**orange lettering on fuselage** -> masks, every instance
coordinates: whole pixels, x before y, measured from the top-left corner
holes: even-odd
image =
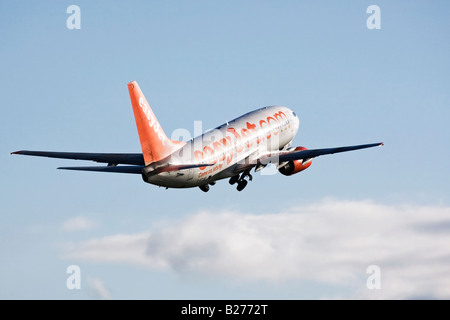
[[[230,137],[226,137],[226,139],[224,138],[220,140],[224,147],[225,147],[227,158],[227,164],[230,164],[232,160],[233,156],[232,148],[231,139]]]
[[[241,128],[241,135],[243,138],[243,139],[247,141],[245,144],[247,148],[250,148],[253,144],[251,137],[251,134],[248,129],[243,128],[242,130]]]
[[[195,158],[197,163],[203,163],[203,152],[198,150],[194,152],[194,156]],[[204,170],[206,167],[207,166],[204,166],[200,167],[200,170]]]
[[[230,164],[233,158],[234,152],[238,154],[244,150],[244,144],[248,148],[253,146],[253,141],[256,137],[256,144],[259,145],[265,138],[270,139],[272,134],[276,135],[291,126],[285,112],[279,111],[270,116],[269,116],[259,121],[259,131],[256,124],[248,122],[246,122],[246,128],[241,129],[240,135],[236,129],[231,127],[226,129],[226,132],[232,133],[232,136],[228,136],[212,143],[212,147],[208,146],[205,146],[202,151],[197,150],[194,153],[195,158],[198,163],[202,163],[205,159],[209,161],[208,163],[217,164],[226,160],[227,165]],[[223,166],[221,165],[211,167],[206,171],[199,174],[199,178],[214,172]],[[264,132],[266,127],[268,127],[267,133],[266,137],[261,137],[258,133],[260,130]],[[207,166],[202,166],[199,170],[205,170]],[[241,143],[244,138],[245,143]]]
[[[273,126],[274,129],[272,129],[272,133],[275,135],[279,134],[278,133],[278,129],[276,129],[277,124],[275,119],[273,117],[269,116],[268,118],[267,116],[267,121],[270,127],[272,127],[271,120],[274,122],[275,122]]]
[[[263,129],[267,123],[265,120],[260,120],[260,127]],[[272,134],[268,134],[267,137],[267,139],[270,139],[271,135]],[[262,125],[265,124],[264,126]]]
[[[209,146],[205,146],[203,149],[203,153],[204,157],[206,155],[207,162],[210,163],[215,164],[217,163],[217,159],[215,159],[214,154],[214,150]],[[209,152],[209,156],[208,154]]]
[[[227,132],[231,132],[234,136],[235,137],[234,142],[236,152],[238,153],[242,152],[243,148],[243,146],[240,146],[240,143],[241,137],[238,133],[234,128],[227,128]],[[228,137],[227,138],[228,140]]]
[[[247,129],[251,130],[253,135],[256,135],[256,142],[258,146],[261,141],[258,135],[257,136],[256,124],[251,124],[253,123],[246,122]]]
[[[218,157],[217,161],[221,162],[224,161],[226,156],[224,151],[223,150],[221,143],[217,141],[213,142],[214,151],[221,157]]]
[[[207,171],[199,173],[198,178],[202,178],[212,174],[216,172],[217,171],[221,170],[223,166],[223,164],[219,164],[219,165],[212,167],[210,167]]]

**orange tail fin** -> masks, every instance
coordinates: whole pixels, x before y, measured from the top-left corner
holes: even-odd
[[[144,159],[146,165],[160,160],[166,157],[184,145],[182,142],[169,139],[164,132],[149,105],[139,86],[136,81],[128,83],[128,87],[131,100],[136,123]]]

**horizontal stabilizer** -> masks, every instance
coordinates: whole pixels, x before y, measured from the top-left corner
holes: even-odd
[[[146,167],[142,165],[136,166],[93,166],[71,167],[60,167],[57,169],[68,170],[83,171],[106,172],[118,173],[139,174],[145,172],[147,176],[150,176],[165,172],[175,171],[200,167],[213,165],[211,164],[185,164],[181,165],[164,165],[153,169],[150,167]]]
[[[96,166],[74,167],[60,167],[57,169],[67,170],[84,171],[105,172],[121,173],[134,174],[141,174],[144,168],[143,164],[142,166]]]

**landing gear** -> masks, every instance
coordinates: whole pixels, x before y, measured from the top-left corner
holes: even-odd
[[[241,174],[238,174],[231,177],[230,178],[228,183],[232,185],[237,184],[236,188],[239,192],[243,190],[247,185],[248,181],[252,181],[253,178],[250,172],[252,168],[244,170]],[[198,187],[204,192],[208,192],[210,188],[210,185],[214,185],[216,181],[213,181],[208,184],[205,184]],[[246,179],[248,176],[248,180]]]
[[[244,180],[240,180],[238,183],[237,188],[238,191],[242,191],[246,186],[248,182],[246,181],[248,180],[242,179]]]
[[[229,181],[230,184],[232,185],[239,181],[239,175],[237,175],[232,177],[231,177]]]
[[[238,179],[235,179],[237,176],[232,177],[230,180],[230,184],[238,183],[237,188],[238,191],[242,191],[247,185],[248,181],[244,179],[248,176],[250,182],[253,178],[249,171],[252,169],[248,169],[243,172],[242,173]],[[232,181],[233,178],[234,180]]]

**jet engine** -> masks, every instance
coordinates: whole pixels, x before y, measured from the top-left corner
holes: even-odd
[[[312,161],[312,159],[301,159],[299,160],[295,160],[287,162],[286,164],[278,169],[281,174],[288,176],[295,174],[302,171],[306,169],[311,165]],[[307,150],[307,148],[303,147],[297,147],[292,151],[296,151]]]

